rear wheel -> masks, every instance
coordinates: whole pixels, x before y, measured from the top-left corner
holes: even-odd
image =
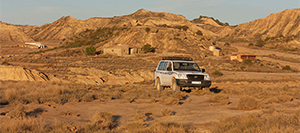
[[[156,86],[156,88],[159,92],[160,91],[164,88],[161,86],[160,80],[158,77],[155,82]]]
[[[179,92],[181,88],[181,87],[177,85],[176,80],[177,79],[173,79],[172,82],[172,86],[171,87],[173,92],[176,93],[174,92]]]

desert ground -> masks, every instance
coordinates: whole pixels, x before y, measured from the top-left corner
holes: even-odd
[[[299,132],[299,124],[300,94],[299,83],[300,77],[298,67],[299,63],[284,61],[276,59],[270,60],[266,57],[261,58],[261,65],[265,61],[279,65],[291,64],[292,70],[272,70],[257,65],[247,66],[246,70],[235,70],[233,65],[245,65],[235,61],[228,61],[222,57],[209,56],[200,60],[194,60],[211,75],[212,84],[210,88],[173,93],[170,88],[166,88],[160,93],[154,88],[153,79],[153,74],[158,61],[165,55],[177,55],[173,53],[159,54],[148,53],[134,56],[120,57],[111,56],[107,57],[78,56],[64,57],[51,57],[51,55],[35,56],[31,55],[10,57],[1,59],[1,62],[6,62],[10,65],[5,64],[1,65],[1,101],[0,114],[2,132],[13,130],[17,132],[25,130],[36,130],[66,132],[92,132],[96,131],[117,132],[189,132],[239,132],[248,126],[253,126],[248,131],[268,131],[283,132],[288,131]],[[239,50],[253,51],[259,53],[279,55],[283,57],[299,59],[299,55],[285,53],[277,51],[253,49],[246,46],[236,44]],[[33,70],[44,73],[49,80],[42,79],[40,75],[36,74]],[[31,71],[33,80],[26,76],[25,68]],[[97,119],[97,113],[107,113],[111,119],[104,115]],[[221,71],[222,75],[213,75],[216,68]],[[280,125],[271,125],[275,121],[279,121]],[[234,129],[228,127],[231,126],[238,126]],[[13,47],[6,50],[12,52]],[[32,51],[29,47],[27,50]]]

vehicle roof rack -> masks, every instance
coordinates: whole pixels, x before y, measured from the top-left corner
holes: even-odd
[[[194,60],[190,57],[162,57],[162,60],[183,60],[188,61],[192,61]]]

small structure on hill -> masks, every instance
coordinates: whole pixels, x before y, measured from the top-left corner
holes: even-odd
[[[44,45],[39,42],[32,43],[30,42],[25,42],[25,44],[23,45],[19,45],[17,46],[22,47],[35,48],[46,48],[46,45]]]
[[[222,53],[222,49],[218,47],[213,46],[209,46],[209,50],[213,52],[213,55],[219,57],[217,56],[222,56],[223,54]],[[214,45],[215,45],[215,44],[214,43]]]
[[[103,54],[115,55],[119,56],[128,55],[134,55],[139,53],[140,51],[141,50],[135,47],[130,46],[125,44],[118,44],[117,46],[109,47],[103,49]]]
[[[237,61],[242,62],[246,59],[249,59],[255,61],[256,59],[256,55],[245,53],[233,53],[231,56],[231,60],[239,60]]]

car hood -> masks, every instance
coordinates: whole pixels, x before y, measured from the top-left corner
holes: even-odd
[[[184,74],[188,75],[189,74],[202,75],[209,75],[206,73],[195,71],[176,71],[177,74]]]

